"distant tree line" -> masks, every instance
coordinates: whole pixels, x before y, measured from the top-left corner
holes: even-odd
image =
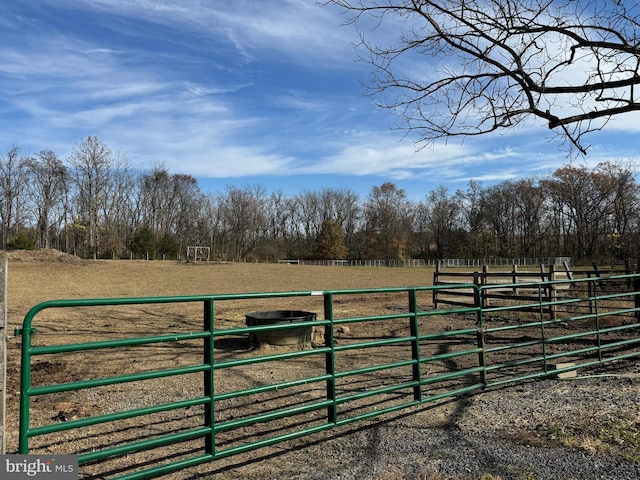
[[[585,166],[566,165],[545,177],[507,181],[486,188],[472,180],[465,191],[450,192],[445,186],[426,193],[423,201],[409,201],[404,190],[389,182],[373,187],[365,199],[347,188],[327,188],[320,191],[306,190],[289,197],[280,191],[268,192],[262,186],[228,187],[222,192],[204,193],[193,176],[169,172],[162,164],[147,171],[135,170],[125,155],[112,152],[109,147],[93,136],[79,143],[65,160],[48,149],[33,155],[23,154],[17,146],[0,155],[0,246],[5,249],[53,248],[85,258],[183,259],[188,245],[209,246],[213,260],[342,259],[470,258],[571,256],[578,260],[601,258],[621,259],[639,256],[640,192],[631,168],[607,161],[590,170]]]

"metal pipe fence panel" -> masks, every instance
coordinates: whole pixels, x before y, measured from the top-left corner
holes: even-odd
[[[150,478],[420,405],[493,387],[575,371],[640,355],[640,277],[626,276],[517,284],[518,291],[531,290],[526,301],[510,301],[505,294],[487,306],[487,300],[497,291],[514,291],[515,286],[468,284],[377,289],[50,301],[34,306],[26,315],[22,328],[22,356],[19,453],[47,452],[78,453],[80,465],[88,473],[110,478]],[[226,311],[255,302],[286,301],[315,305],[322,313],[314,320],[285,324],[247,326],[230,320]],[[288,332],[314,328],[314,342],[279,348],[263,348],[248,341],[260,332]],[[473,304],[434,308],[432,301],[435,292],[474,291]],[[74,332],[84,341],[73,341],[53,327],[75,316],[83,319],[87,332]],[[52,414],[43,405],[63,406],[71,403],[76,398],[76,414]],[[116,331],[115,325],[127,324],[126,335]],[[56,376],[55,367],[67,370]]]

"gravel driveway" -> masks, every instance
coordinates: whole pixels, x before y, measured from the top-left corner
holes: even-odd
[[[215,479],[240,479],[353,480],[357,479],[476,480],[585,480],[589,479],[640,480],[640,377],[635,374],[622,376],[596,375],[568,380],[544,380],[489,391],[379,421],[364,422],[347,431],[329,433],[323,438],[300,439],[274,447],[262,458],[249,460],[244,464],[215,471]],[[190,478],[211,478],[212,472],[195,475]]]

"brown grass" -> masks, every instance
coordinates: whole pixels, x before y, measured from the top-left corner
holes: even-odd
[[[188,264],[172,262],[119,261],[86,261],[48,250],[39,252],[14,252],[9,255],[8,313],[9,332],[20,325],[29,308],[40,302],[53,299],[124,297],[377,288],[428,285],[432,282],[433,270],[426,268],[358,268],[255,264]],[[192,309],[165,307],[159,308],[113,308],[74,314],[54,310],[37,318],[38,333],[33,339],[36,344],[75,343],[101,338],[156,334],[184,330],[192,331],[201,328],[201,305]],[[119,385],[78,394],[58,394],[40,398],[32,405],[34,422],[64,421],[193,396],[193,388],[197,381],[148,382],[143,385]],[[184,342],[180,354],[162,345],[123,349],[108,356],[71,354],[34,362],[33,368],[34,384],[45,378],[66,381],[145,370],[151,364],[156,368],[166,368],[193,363],[201,354],[201,344]],[[611,445],[625,445],[621,453],[633,457],[627,446],[638,447],[638,419],[636,415],[617,423],[606,420],[572,426],[556,425],[549,419],[543,432],[532,429],[530,435],[547,444],[560,443],[591,452],[615,452]],[[163,426],[197,424],[202,413],[194,409],[180,413],[180,418],[158,415],[142,426],[131,422],[121,422],[113,427],[99,426],[83,430],[82,450],[101,447],[106,438],[112,442],[120,437],[144,438]],[[244,325],[244,314],[256,310],[279,309],[299,309],[322,312],[322,297],[295,297],[290,299],[242,301],[216,306],[215,322],[226,327]],[[277,382],[314,374],[314,364],[271,362],[267,370],[249,372],[232,369],[215,388],[223,391],[247,387],[263,380]],[[7,452],[14,453],[17,447],[19,385],[19,338],[9,339],[7,406]],[[366,299],[334,300],[342,315],[357,316],[396,311],[406,305],[406,297],[380,293]],[[393,326],[380,323],[373,327],[367,324],[343,332],[337,340],[343,344],[371,337],[405,335]],[[217,358],[250,356],[255,354],[255,348],[243,341],[230,340],[216,345]],[[64,432],[35,446],[42,452],[74,452],[77,447],[71,435]],[[434,408],[421,418],[422,428],[449,426],[451,421],[449,412],[456,410],[455,401],[442,409]],[[254,465],[246,478],[273,478],[274,464],[264,462]],[[433,332],[449,329],[451,318],[438,325],[436,318],[429,318]],[[222,405],[220,416],[233,415],[239,404]],[[267,457],[289,447],[265,447],[260,454]],[[232,470],[216,478],[234,478],[240,470]],[[325,394],[319,390],[301,391],[300,395]],[[253,454],[246,454],[238,460],[252,463]],[[392,362],[396,351],[389,350],[384,353]],[[353,367],[367,359],[352,357]],[[424,479],[440,480],[438,475],[425,474]],[[129,463],[148,460],[133,458],[123,459]],[[260,346],[262,354],[274,347]],[[500,480],[488,474],[482,479]],[[86,472],[99,471],[99,467],[91,467]],[[429,303],[426,294],[419,303]],[[302,445],[304,441],[298,440],[290,445]],[[389,478],[399,478],[391,472]]]
[[[17,252],[9,254],[8,309],[9,332],[20,325],[30,307],[46,300],[84,298],[154,296],[376,288],[430,284],[433,270],[420,268],[356,268],[255,264],[190,264],[171,262],[119,261],[85,261],[53,251]],[[196,331],[201,328],[201,304],[192,309],[184,307],[81,309],[74,313],[54,309],[38,315],[33,326],[39,330],[33,340],[36,345],[85,342],[90,340],[165,333],[182,330]],[[147,370],[150,364],[155,368],[168,368],[191,363],[201,355],[202,346],[185,342],[179,355],[162,345],[123,349],[107,354],[68,354],[34,359],[32,377],[34,386],[46,379],[49,384]],[[179,382],[147,382],[142,387],[129,384],[74,393],[55,394],[37,398],[32,403],[32,424],[46,424],[143,406],[149,402],[170,401],[194,394],[187,378]],[[322,312],[322,297],[241,301],[215,308],[215,320],[219,326],[239,326],[244,324],[244,315],[250,311],[270,309],[301,309]],[[18,337],[9,340],[8,354],[7,423],[7,452],[17,450],[20,341]],[[269,375],[269,381],[284,380],[293,375],[308,375],[308,368],[291,366],[272,364],[268,372],[254,372],[250,379],[243,371],[229,377],[235,388],[261,380],[261,375]],[[143,438],[149,429],[124,423],[109,433],[103,425],[84,433],[82,451],[100,446],[105,433],[112,441],[122,434]],[[74,452],[70,433],[63,432],[43,442],[33,441],[34,452]],[[341,305],[345,313],[364,315],[377,311],[370,301],[356,301]],[[229,342],[216,355],[253,355],[251,346],[243,342]],[[406,306],[406,298],[396,299],[383,294],[376,300],[387,306],[399,301]],[[223,380],[215,389],[228,389]],[[345,333],[345,343],[354,332]],[[174,421],[157,417],[158,422]],[[235,405],[228,405],[231,413]],[[375,335],[365,332],[360,335]]]

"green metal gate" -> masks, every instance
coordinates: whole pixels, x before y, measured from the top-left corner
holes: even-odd
[[[36,453],[48,448],[60,453],[78,453],[81,467],[111,478],[149,478],[415,406],[510,383],[564,373],[640,355],[638,275],[554,282],[554,292],[564,288],[566,295],[549,298],[550,282],[516,286],[539,292],[536,304],[507,304],[483,308],[483,295],[515,286],[448,285],[446,289],[474,290],[475,305],[435,310],[431,306],[432,287],[133,298],[46,301],[30,309],[19,332],[22,336],[22,354],[19,453]],[[36,342],[36,327],[46,324],[47,313],[55,312],[58,320],[68,314],[86,316],[87,335],[92,335],[95,311],[102,308],[104,326],[117,323],[122,309],[134,308],[142,314],[171,307],[178,312],[199,309],[199,328],[185,320],[186,329],[165,333],[101,339],[68,344],[64,332],[53,345]],[[288,325],[227,327],[215,314],[220,305],[275,299],[317,301],[322,308],[322,319]],[[323,331],[325,340],[311,348],[305,347],[274,351],[257,349],[239,350],[233,347],[252,333],[309,326]],[[108,411],[84,412],[66,418],[48,418],[37,409],[39,398],[58,398],[60,406],[69,402],[71,391],[91,403],[108,403]],[[132,366],[149,351],[158,356],[158,366],[97,377],[90,366],[109,353],[120,355],[124,366]],[[373,298],[388,300],[389,308],[362,316],[352,316],[345,307],[355,301],[373,305]],[[37,374],[58,365],[54,359],[79,362],[64,381],[49,382],[49,376]],[[175,394],[145,386],[169,377],[181,389]],[[110,435],[99,433],[110,427],[120,435],[132,430],[134,438],[109,442]],[[383,326],[392,333],[379,338],[370,333]],[[123,400],[110,400],[113,390],[121,391]],[[87,376],[81,379],[82,365],[87,365]],[[158,325],[167,322],[154,313]],[[549,306],[554,306],[555,315],[549,316]],[[235,380],[222,382],[224,374]],[[168,351],[156,354],[158,346]]]

